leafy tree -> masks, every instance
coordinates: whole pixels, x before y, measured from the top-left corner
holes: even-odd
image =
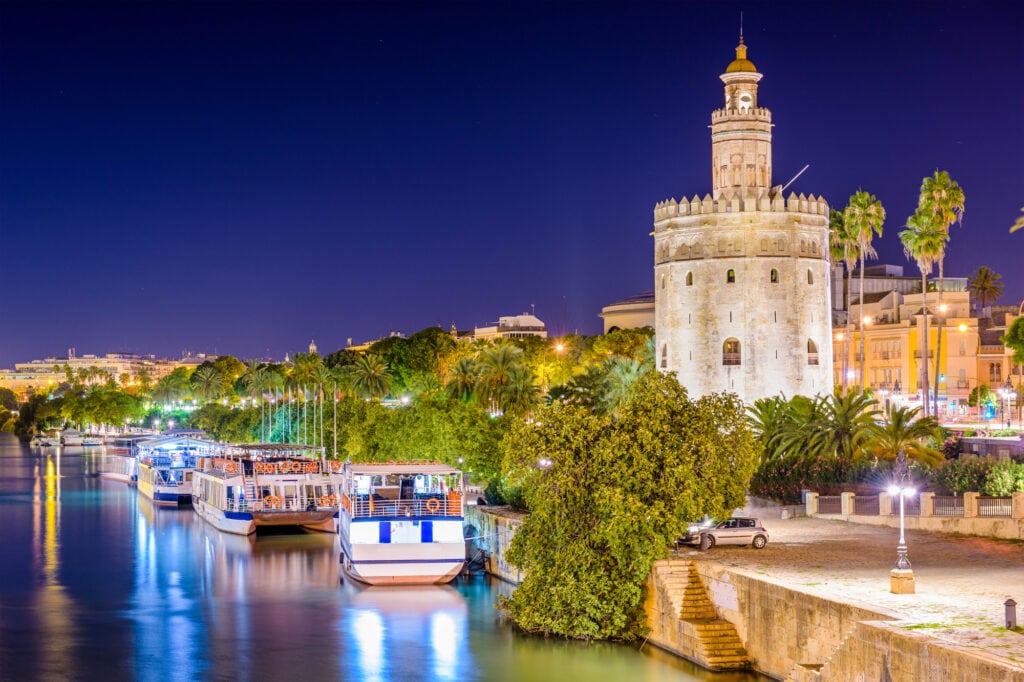
[[[506,390],[511,380],[513,370],[521,369],[522,351],[518,348],[510,344],[500,344],[481,353],[478,360],[478,382],[476,393],[479,399],[493,411],[505,409],[503,404],[506,400]]]
[[[951,494],[960,494],[967,492],[979,491],[983,489],[989,473],[995,463],[991,458],[985,458],[970,457],[957,460],[946,461],[937,471],[935,477],[936,483]]]
[[[1012,350],[1012,360],[1016,367],[1018,381],[1017,392],[1018,420],[1024,422],[1022,415],[1022,409],[1024,409],[1024,391],[1022,385],[1024,381],[1024,316],[1016,318],[1010,325],[1006,334],[999,338],[1003,345]]]
[[[533,422],[515,421],[503,444],[505,473],[524,493],[531,511],[514,537],[506,559],[527,573],[524,582],[501,605],[519,627],[527,631],[582,639],[639,637],[644,629],[643,586],[654,561],[667,555],[669,544],[681,532],[684,521],[708,513],[720,516],[743,504],[746,486],[755,464],[756,447],[736,395],[711,395],[692,402],[673,375],[654,372],[643,377],[617,419],[578,406],[555,403],[539,411]]]
[[[1,407],[9,411],[16,411],[18,406],[17,396],[11,389],[4,387],[0,387],[0,407]]]
[[[354,364],[360,354],[356,351],[350,349],[344,348],[329,354],[324,357],[324,364],[331,369],[336,369]]]
[[[843,214],[845,230],[849,232],[849,237],[855,240],[860,263],[860,292],[862,313],[859,317],[859,326],[861,341],[861,362],[860,383],[861,391],[865,386],[864,366],[865,362],[865,343],[863,323],[864,277],[865,257],[876,258],[877,254],[872,245],[874,235],[881,237],[886,214],[881,202],[871,193],[859,191],[851,196]]]
[[[1024,492],[1024,463],[1020,463],[1006,460],[994,464],[988,472],[983,486],[980,490],[984,495],[991,496],[1008,497],[1015,493]]]
[[[223,384],[222,395],[232,391],[235,384],[239,379],[243,377],[247,370],[246,365],[238,359],[229,355],[225,355],[217,357],[212,364],[216,368],[222,379]]]
[[[446,394],[450,398],[464,402],[468,402],[474,398],[476,386],[479,378],[476,363],[472,358],[460,358],[452,369],[445,387]]]
[[[374,354],[367,354],[362,356],[352,365],[348,369],[348,381],[358,396],[378,399],[388,395],[391,388],[391,375],[387,364],[381,356]]]
[[[204,363],[197,368],[190,378],[190,385],[193,391],[198,395],[208,401],[213,400],[221,396],[224,391],[224,380],[219,371],[213,364]]]

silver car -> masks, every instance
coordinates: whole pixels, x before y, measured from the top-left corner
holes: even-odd
[[[753,518],[730,518],[700,532],[700,549],[708,550],[717,545],[750,545],[758,549],[764,548],[768,542],[769,536],[768,532],[759,519]]]

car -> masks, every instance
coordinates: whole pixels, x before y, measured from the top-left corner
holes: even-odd
[[[675,543],[677,545],[684,544],[695,545],[700,542],[700,536],[701,532],[717,524],[717,522],[706,515],[703,520],[688,524],[684,535],[678,538]]]
[[[768,544],[769,534],[760,519],[752,518],[731,518],[700,531],[700,546],[704,551],[719,545],[750,545],[757,549],[762,549]]]

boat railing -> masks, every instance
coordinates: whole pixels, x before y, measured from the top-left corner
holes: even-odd
[[[292,513],[297,512],[336,511],[339,507],[339,501],[336,495],[330,494],[317,497],[310,497],[305,495],[289,496],[271,494],[260,498],[227,499],[225,511],[234,512],[285,512]]]
[[[462,517],[463,513],[461,494],[454,491],[449,493],[406,499],[392,499],[379,496],[363,495],[342,495],[341,502],[352,518],[393,517],[425,517],[448,516]]]

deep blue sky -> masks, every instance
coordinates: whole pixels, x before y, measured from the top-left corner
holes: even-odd
[[[937,168],[948,170],[967,192],[964,226],[953,230],[945,272],[965,276],[984,263],[1004,275],[1006,304],[1024,299],[1024,234],[1007,234],[1024,201],[1023,5],[1003,3],[569,3],[87,3],[2,3],[0,19],[0,365],[66,351],[211,352],[280,357],[315,339],[323,352],[399,330],[409,333],[433,324],[470,328],[531,308],[554,331],[599,332],[601,305],[652,288],[651,208],[660,199],[710,191],[710,111],[722,104],[720,74],[733,57],[741,8],[750,58],[764,75],[758,100],[773,111],[775,183],[812,164],[792,190],[823,195],[840,209],[859,186],[878,195],[890,215],[878,248],[885,262],[905,262],[896,234],[914,207],[921,178]]]

